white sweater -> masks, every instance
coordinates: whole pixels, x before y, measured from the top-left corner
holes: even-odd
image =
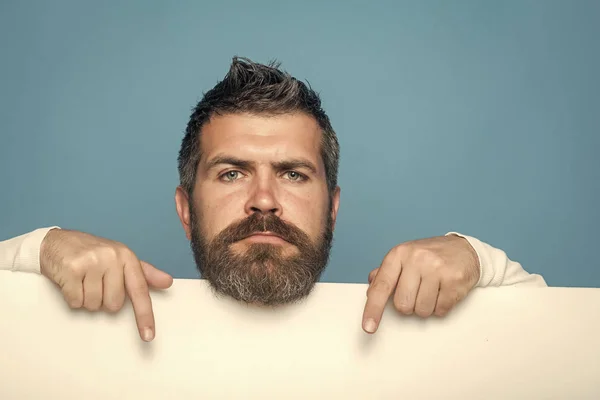
[[[546,283],[542,276],[535,274],[528,274],[519,263],[509,259],[504,251],[495,248],[475,238],[450,231],[447,235],[457,235],[466,239],[477,253],[480,267],[480,278],[476,286],[480,287],[497,286],[514,286],[547,287]],[[14,238],[0,242],[0,270],[7,270],[40,273],[40,246],[48,231],[57,227],[53,227],[41,228]]]

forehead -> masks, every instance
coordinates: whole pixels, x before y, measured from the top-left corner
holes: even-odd
[[[201,135],[202,163],[216,155],[225,154],[259,162],[266,162],[291,158],[307,158],[315,164],[321,170],[323,165],[320,155],[322,133],[317,121],[312,117],[303,113],[296,113],[272,116],[245,114],[229,114],[213,116],[208,123],[203,126]]]

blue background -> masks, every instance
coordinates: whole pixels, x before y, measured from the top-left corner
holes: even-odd
[[[477,237],[504,250],[530,272],[542,273],[551,286],[600,286],[599,242],[600,151],[600,1],[531,1],[319,1],[103,1],[0,1],[0,239],[4,239],[44,226],[55,225],[89,232],[127,243],[140,257],[181,278],[198,277],[193,259],[175,211],[173,194],[178,181],[175,158],[192,107],[226,72],[234,54],[261,62],[279,59],[284,68],[319,91],[340,139],[342,201],[332,260],[323,281],[363,282],[392,246],[411,239],[439,235],[454,230]]]

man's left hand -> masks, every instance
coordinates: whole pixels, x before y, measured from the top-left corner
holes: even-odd
[[[369,285],[363,317],[363,329],[369,333],[374,333],[379,326],[385,306],[392,295],[395,308],[404,315],[415,314],[424,318],[434,315],[445,316],[457,303],[463,299],[478,282],[480,275],[477,254],[466,239],[453,235],[411,241],[400,244],[389,251],[379,268],[374,269],[369,275]]]

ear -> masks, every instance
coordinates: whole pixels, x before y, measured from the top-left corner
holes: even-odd
[[[335,228],[336,222],[340,201],[341,188],[338,185],[335,190],[331,200],[332,202],[331,212],[332,222],[332,232]]]
[[[181,186],[177,186],[175,196],[176,210],[183,228],[186,234],[187,239],[191,241],[191,231],[189,198],[187,193]]]

